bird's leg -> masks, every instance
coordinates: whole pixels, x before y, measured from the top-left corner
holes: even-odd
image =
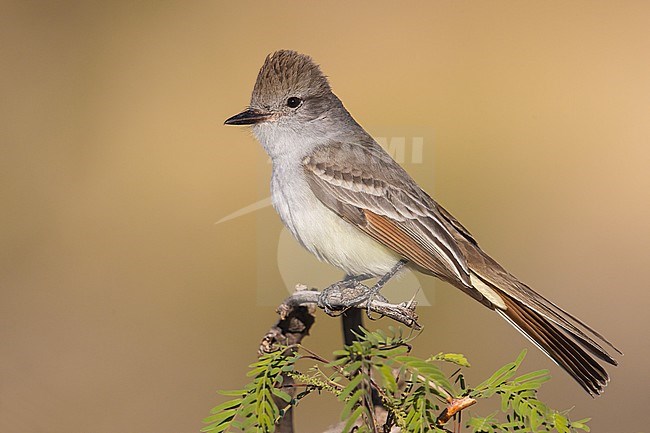
[[[332,314],[333,308],[329,300],[334,295],[344,298],[342,291],[346,289],[352,289],[358,286],[361,282],[374,277],[370,274],[352,275],[347,274],[342,280],[332,284],[322,290],[318,300],[318,305],[325,310],[326,314]]]
[[[409,261],[405,259],[400,259],[394,266],[390,271],[380,278],[380,280],[371,288],[371,292],[370,296],[376,295],[391,278],[399,272]]]
[[[409,261],[405,259],[401,259],[395,264],[391,270],[381,277],[375,284],[375,285],[363,294],[354,298],[349,300],[351,305],[357,305],[363,302],[371,302],[375,297],[380,296],[379,292],[387,282],[401,270]]]

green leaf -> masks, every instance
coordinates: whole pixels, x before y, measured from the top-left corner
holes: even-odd
[[[231,423],[224,423],[222,424],[218,424],[220,425],[214,424],[203,428],[199,431],[206,433],[220,433],[225,431],[230,427],[234,425]]]
[[[398,389],[398,385],[392,370],[389,366],[383,365],[374,369],[379,372],[380,377],[382,378],[382,382],[383,386],[387,390],[389,394],[394,394]]]
[[[292,396],[287,393],[277,388],[272,388],[272,393],[279,398],[288,403],[292,402]]]
[[[398,346],[388,349],[380,349],[376,356],[382,358],[391,358],[402,355],[408,352],[408,347],[404,346]]]
[[[241,407],[245,409],[249,407],[252,407],[252,405],[255,401],[257,397],[256,393],[252,392],[245,396],[241,403]]]
[[[577,421],[572,421],[570,424],[571,427],[575,429],[579,429],[584,431],[586,432],[590,432],[590,428],[585,424],[590,421],[591,418],[585,418]]]
[[[355,410],[351,414],[342,430],[342,433],[350,433],[352,428],[353,428],[355,423],[359,418],[362,415],[364,408],[360,406]]]
[[[461,354],[449,353],[442,353],[442,352],[430,358],[430,360],[435,361],[441,361],[448,362],[464,367],[472,367],[468,361],[465,356]]]
[[[557,412],[553,414],[553,424],[558,433],[571,433],[569,427],[569,423],[567,418],[561,414]]]
[[[471,428],[473,433],[479,432],[490,433],[494,433],[493,425],[497,423],[497,419],[494,417],[494,413],[485,417],[472,417],[468,422],[467,426]]]
[[[528,382],[515,385],[509,386],[509,392],[514,393],[525,393],[529,391],[536,391],[540,388],[541,384],[534,382],[530,381],[532,382]]]
[[[533,410],[530,415],[530,422],[531,430],[532,432],[536,432],[538,428],[543,424],[544,419],[543,415],[539,412],[535,410]]]
[[[246,390],[220,390],[216,392],[221,395],[228,396],[238,396],[240,397],[245,395],[249,392]]]
[[[330,363],[326,365],[329,367],[334,367],[343,365],[347,364],[350,360],[350,358],[346,356],[347,357],[342,357],[330,362]]]
[[[248,371],[246,374],[247,377],[256,377],[262,373],[266,372],[268,367],[265,365],[261,366],[260,366]]]
[[[361,389],[357,389],[351,397],[349,398],[344,407],[341,414],[341,420],[347,419],[350,414],[355,406],[361,405],[361,400],[364,392],[365,391]]]
[[[413,356],[408,355],[404,355],[402,356],[398,356],[394,359],[397,361],[404,364],[409,364],[409,362],[414,362],[416,361],[423,362],[422,360]]]
[[[485,381],[476,387],[477,389],[488,388],[486,389],[492,388],[496,386],[501,383],[506,382],[507,378],[512,376],[512,372],[515,367],[514,363],[509,363],[502,367],[498,370],[489,378]]]
[[[416,374],[423,376],[425,382],[430,381],[441,387],[451,394],[455,393],[453,388],[449,381],[442,371],[436,366],[420,359],[409,356],[396,357],[396,361],[403,362],[407,369]],[[414,380],[422,380],[416,377]]]
[[[543,369],[544,370],[539,370],[524,374],[516,378],[514,381],[519,383],[523,382],[534,381],[534,382],[541,381],[540,383],[545,382],[550,379],[549,370]]]
[[[527,351],[524,349],[519,355],[517,359],[513,362],[509,363],[502,367],[498,370],[488,379],[479,385],[475,388],[477,391],[490,390],[495,388],[500,385],[504,383],[513,376],[523,360]]]
[[[258,422],[259,426],[263,427],[262,431],[269,431],[273,429],[274,424],[268,414],[263,412],[259,414],[258,418]]]
[[[361,360],[357,360],[357,361],[352,362],[344,367],[344,371],[349,374],[354,374],[360,369],[362,365],[362,361]]]
[[[358,387],[363,379],[364,378],[362,374],[357,374],[359,375],[354,376],[338,397],[339,401],[343,401],[347,399]]]
[[[293,361],[292,363],[282,366],[281,371],[284,372],[290,372],[294,371],[295,367]]]
[[[235,399],[227,401],[213,408],[210,412],[211,414],[215,414],[221,411],[235,407],[240,405],[243,400],[243,398],[237,398],[239,399]]]
[[[208,423],[212,423],[219,424],[225,420],[230,421],[234,417],[237,412],[237,408],[225,410],[210,416],[204,419],[203,422]]]
[[[527,353],[527,349],[523,349],[518,356],[514,363],[515,363],[516,368],[518,368],[524,360]]]
[[[522,405],[522,398],[524,398],[520,395],[516,395],[511,404],[511,405],[514,409],[516,413],[523,417],[527,417],[529,415],[528,412],[529,408],[525,405]]]
[[[501,410],[503,413],[507,412],[508,408],[510,405],[510,400],[512,396],[510,393],[505,393],[501,394]]]

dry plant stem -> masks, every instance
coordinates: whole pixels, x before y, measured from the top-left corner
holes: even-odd
[[[448,405],[438,417],[436,421],[439,427],[448,422],[453,416],[465,409],[477,403],[475,399],[468,397],[464,397],[460,398],[453,398],[448,401]]]
[[[262,340],[258,351],[259,355],[272,352],[279,346],[288,346],[287,355],[290,355],[300,343],[305,336],[309,334],[309,331],[315,320],[313,306],[297,306],[294,308],[278,310],[280,317],[279,321],[273,326],[269,330]],[[278,398],[274,398],[276,404],[280,410],[286,410],[286,413],[280,419],[276,426],[276,433],[293,433],[293,408],[288,403],[283,400]],[[294,381],[289,375],[283,373],[283,386],[292,398],[296,393],[296,389],[293,385]]]

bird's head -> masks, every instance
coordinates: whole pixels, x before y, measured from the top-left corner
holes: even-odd
[[[272,122],[282,126],[289,127],[301,125],[307,122],[311,122],[326,114],[336,98],[332,93],[327,79],[318,66],[309,56],[288,50],[281,50],[268,55],[258,75],[253,91],[249,107],[242,112],[225,120],[226,125],[257,125],[268,122]]]

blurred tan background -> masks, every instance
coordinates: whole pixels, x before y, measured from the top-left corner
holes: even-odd
[[[640,431],[637,422],[647,410],[649,305],[650,222],[650,2],[539,1],[382,3],[252,2],[3,2],[0,17],[0,201],[0,432],[34,433],[196,432],[209,409],[220,401],[214,390],[241,387],[260,338],[276,318],[273,309],[258,292],[264,285],[279,294],[269,304],[280,303],[282,283],[275,254],[281,224],[270,207],[215,226],[216,221],[267,196],[268,170],[262,149],[245,130],[222,126],[223,120],[246,106],[259,67],[268,53],[285,47],[308,53],[319,62],[348,109],[371,132],[428,128],[422,163],[408,166],[414,177],[469,228],[488,252],[521,278],[604,333],[626,353],[605,395],[593,400],[538,351],[530,349],[526,369],[550,368],[554,376],[541,395],[556,408],[574,407],[571,417],[593,416],[592,432]],[[530,345],[497,316],[448,287],[423,278],[424,291],[435,305],[419,310],[426,331],[415,343],[417,353],[462,352],[477,366],[468,373],[474,383]],[[300,432],[317,432],[339,417],[334,401],[306,400],[296,416]],[[307,344],[324,354],[340,345],[339,321],[320,315]]]

